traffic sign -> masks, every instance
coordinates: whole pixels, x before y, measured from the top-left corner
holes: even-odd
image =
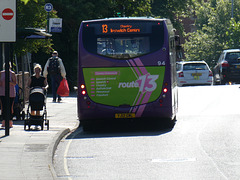
[[[16,42],[16,0],[0,0],[0,42]]]
[[[13,10],[9,8],[7,8],[2,11],[2,15],[3,19],[7,20],[11,20],[13,18],[14,14]]]
[[[46,3],[44,7],[45,11],[50,12],[53,10],[53,5],[50,3]]]
[[[62,31],[62,18],[50,18],[49,23],[49,32],[61,33]]]

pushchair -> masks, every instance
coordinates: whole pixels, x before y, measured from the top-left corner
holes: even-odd
[[[13,117],[17,116],[16,117],[16,120],[24,120],[25,118],[24,104],[23,99],[23,92],[22,88],[18,86],[18,84],[15,85],[16,94],[13,107]]]
[[[42,130],[44,129],[44,125],[48,126],[47,127],[47,130],[49,130],[49,120],[47,120],[46,100],[46,92],[40,87],[35,87],[30,90],[28,109],[27,107],[27,116],[24,122],[24,130],[26,130],[26,126],[28,126],[28,130],[30,130],[31,126],[32,125],[36,125],[34,126],[40,125]],[[30,108],[32,112],[33,111],[42,111],[42,115],[32,115],[30,112]]]

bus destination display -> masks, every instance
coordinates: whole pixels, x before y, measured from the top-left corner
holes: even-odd
[[[102,33],[104,34],[111,33],[109,34],[118,33],[139,33],[141,32],[141,28],[139,27],[134,26],[129,24],[124,25],[124,24],[119,25],[118,27],[116,26],[110,26],[106,24],[102,24]]]

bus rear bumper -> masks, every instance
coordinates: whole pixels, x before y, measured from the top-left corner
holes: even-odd
[[[120,108],[122,109],[116,108],[110,108],[102,109],[104,108],[98,109],[84,109],[80,110],[79,115],[79,120],[82,121],[97,121],[110,120],[114,120],[135,119],[160,119],[174,119],[176,115],[177,114],[173,114],[172,109],[168,107],[157,107],[159,108],[146,107],[143,112],[140,116],[135,113],[136,112],[131,112],[130,108]],[[131,116],[130,117],[132,118],[125,118],[130,116],[124,116],[120,117],[115,115],[117,114],[121,114],[126,115],[131,114],[135,114],[135,117]]]

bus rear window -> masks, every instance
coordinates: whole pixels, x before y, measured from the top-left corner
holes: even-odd
[[[119,59],[125,59],[134,58],[154,52],[161,49],[163,45],[164,39],[164,29],[162,23],[157,25],[155,21],[155,24],[151,23],[150,27],[144,29],[144,32],[140,32],[135,30],[136,32],[127,33],[103,34],[99,33],[97,29],[99,27],[96,25],[83,26],[82,42],[84,47],[88,52],[99,55],[112,58]]]
[[[150,42],[149,37],[132,37],[134,38],[126,37],[111,38],[109,37],[100,37],[102,38],[97,38],[97,54],[109,57],[120,59],[131,58],[143,55],[144,54],[146,54],[150,52]]]

